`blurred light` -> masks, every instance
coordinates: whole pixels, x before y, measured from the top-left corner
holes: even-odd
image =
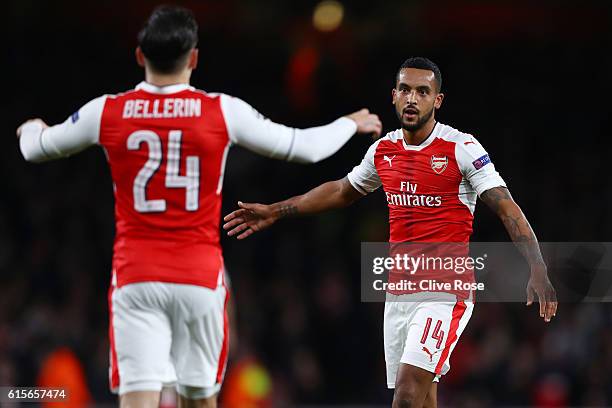
[[[225,383],[222,389],[221,402],[220,406],[227,408],[271,408],[273,396],[273,383],[271,375],[266,368],[252,357],[247,357],[234,363],[229,369]]]
[[[326,0],[319,3],[315,8],[313,15],[313,25],[318,30],[326,32],[332,31],[338,28],[342,22],[344,14],[344,8],[342,4],[333,0]]]

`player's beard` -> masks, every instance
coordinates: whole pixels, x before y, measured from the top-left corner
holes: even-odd
[[[416,122],[407,124],[403,120],[403,111],[396,111],[399,120],[401,125],[402,129],[412,132],[418,130],[424,126],[424,124],[428,122],[432,116],[434,111],[433,106],[430,110],[421,116],[418,117]]]

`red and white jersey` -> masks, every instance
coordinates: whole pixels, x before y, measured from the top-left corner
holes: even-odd
[[[327,125],[303,130],[288,127],[269,121],[242,100],[222,94],[209,94],[184,84],[159,87],[143,82],[133,90],[119,95],[106,95],[92,100],[60,125],[43,130],[40,124],[32,123],[23,128],[20,145],[24,157],[32,162],[64,157],[95,144],[101,145],[106,152],[114,185],[116,228],[113,263],[113,273],[118,287],[134,282],[155,281],[191,284],[213,288],[217,286],[223,264],[219,228],[224,167],[229,147],[235,143],[269,157],[301,162],[315,162],[330,156],[349,140],[356,130],[355,122],[346,118],[341,118]]]
[[[491,188],[505,185],[485,150],[473,136],[461,132],[449,126],[437,123],[432,133],[424,142],[417,146],[405,144],[401,128],[389,133],[370,147],[361,163],[347,175],[352,186],[363,194],[370,193],[382,185],[385,192],[389,210],[390,244],[390,256],[426,256],[430,258],[462,258],[467,256],[469,251],[468,243],[472,230],[472,225],[477,196]],[[389,282],[396,283],[406,279],[416,281],[416,289],[388,290],[392,295],[422,291],[420,282],[430,280],[452,284],[457,278],[460,282],[469,283],[474,282],[473,269],[469,268],[461,273],[440,267],[431,269],[420,268],[408,274],[404,271],[390,270]],[[440,291],[453,293],[463,298],[469,298],[469,291],[464,289],[446,289]],[[461,245],[399,245],[399,243],[466,243]]]
[[[505,185],[482,145],[474,137],[437,122],[432,133],[424,142],[417,146],[405,144],[401,128],[391,132],[371,145],[362,162],[347,175],[353,187],[365,195],[383,185],[389,210],[390,243],[407,242],[468,242],[472,231],[472,224],[477,196],[491,188]]]

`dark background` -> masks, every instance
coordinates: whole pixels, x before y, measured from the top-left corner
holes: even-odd
[[[200,24],[200,63],[191,80],[195,87],[241,97],[274,121],[301,127],[322,124],[365,106],[380,115],[386,133],[398,127],[390,96],[396,70],[406,57],[419,55],[431,58],[442,68],[445,98],[438,120],[476,136],[485,147],[542,241],[612,241],[612,183],[609,178],[610,76],[612,69],[610,11],[605,2],[550,2],[426,1],[344,2],[344,21],[337,30],[325,34],[314,29],[311,18],[316,2],[252,1],[182,1],[194,11]],[[94,148],[67,160],[41,165],[24,163],[13,131],[25,119],[38,116],[55,125],[95,96],[132,89],[144,76],[133,57],[137,32],[156,3],[144,1],[40,2],[29,0],[4,3],[2,59],[4,96],[1,115],[0,262],[0,385],[36,385],[44,359],[59,347],[68,346],[81,363],[92,402],[114,402],[107,390],[107,296],[114,228],[111,179],[101,149]],[[270,384],[259,405],[334,404],[388,404],[392,395],[386,388],[382,340],[382,305],[359,302],[359,254],[361,241],[385,241],[388,236],[385,199],[379,191],[349,208],[315,217],[286,221],[241,243],[223,238],[226,263],[235,295],[236,327],[228,376],[254,365],[262,384]],[[488,304],[477,309],[453,355],[451,372],[440,384],[441,406],[612,405],[612,307],[608,304],[561,304],[555,321],[545,326],[535,309],[519,304]],[[229,153],[224,188],[224,214],[234,209],[237,199],[267,203],[300,193],[327,180],[342,178],[360,161],[371,140],[357,136],[334,157],[308,167],[266,159],[236,147]],[[473,241],[508,241],[504,227],[488,209],[478,205]],[[241,392],[228,383],[225,392]]]

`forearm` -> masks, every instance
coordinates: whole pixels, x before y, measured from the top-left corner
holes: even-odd
[[[351,137],[357,130],[356,122],[347,118],[341,118],[324,126],[313,127],[306,129],[297,129],[273,122],[260,114],[244,101],[225,95],[221,95],[221,106],[231,141],[254,152],[271,158],[306,163],[312,163],[325,159],[340,149]]]
[[[506,187],[497,187],[486,191],[482,194],[481,198],[499,217],[503,223],[511,239],[531,267],[544,265],[544,261],[542,256],[537,238],[533,230],[519,206],[515,203]]]
[[[537,298],[540,305],[540,315],[547,323],[556,314],[557,306],[556,293],[548,277],[547,268],[542,256],[536,236],[522,211],[512,198],[506,187],[495,187],[485,191],[481,195],[481,199],[499,216],[512,240],[529,264],[531,273],[527,286],[527,306],[531,305]]]
[[[315,163],[327,158],[337,152],[341,147],[345,145],[348,141],[355,133],[357,129],[355,122],[347,118],[341,118],[327,125],[305,129],[295,129],[295,138],[292,146],[287,156],[287,160],[302,163]]]
[[[323,212],[328,210],[346,207],[359,198],[360,194],[353,189],[346,178],[345,179],[328,182],[317,187],[302,195],[296,196],[286,200],[277,203],[271,204],[272,209],[278,218],[283,218],[295,216],[308,215]]]
[[[542,256],[537,238],[527,219],[522,212],[518,205],[514,204],[513,208],[504,212],[500,217],[510,237],[529,264],[530,266],[543,265],[544,261]]]

